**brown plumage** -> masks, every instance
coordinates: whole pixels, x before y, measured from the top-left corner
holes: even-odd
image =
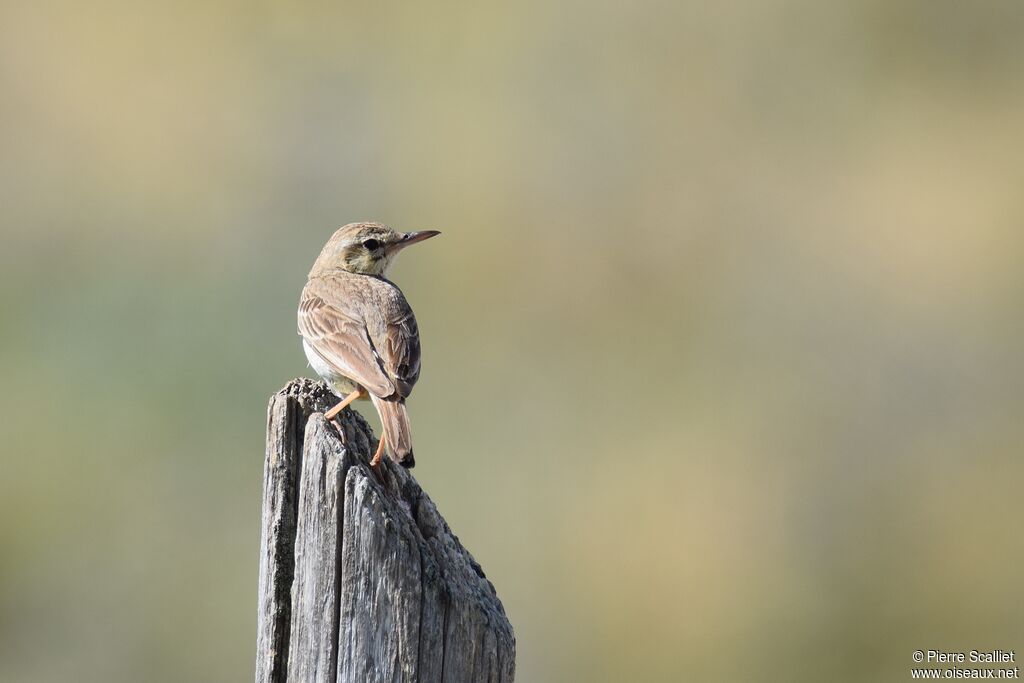
[[[326,244],[309,275],[301,296],[298,312],[298,330],[311,365],[339,397],[353,399],[367,394],[380,415],[383,431],[381,447],[385,446],[395,460],[408,468],[414,465],[410,425],[405,403],[419,377],[421,352],[418,327],[412,310],[399,288],[383,276],[397,253],[406,246],[439,234],[435,231],[400,233],[378,223],[354,223],[339,229]],[[381,452],[379,447],[373,463],[378,463]]]

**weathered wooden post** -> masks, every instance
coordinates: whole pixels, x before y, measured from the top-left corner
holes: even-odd
[[[341,433],[321,415],[336,401],[322,383],[298,378],[272,397],[269,405],[261,532],[256,683],[371,683],[377,681],[440,682],[513,681],[515,665],[515,642],[512,628],[494,589],[468,551],[463,548],[433,504],[407,471],[385,459],[383,486],[367,465],[376,440],[363,418],[349,409],[340,413]]]

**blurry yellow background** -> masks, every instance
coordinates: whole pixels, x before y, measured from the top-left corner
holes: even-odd
[[[309,374],[294,328],[297,297],[313,259],[336,226],[359,218],[445,234],[404,254],[391,274],[416,308],[424,341],[424,371],[411,402],[420,481],[495,584],[517,632],[519,681],[867,681],[908,679],[913,649],[1024,649],[1024,495],[1024,324],[1024,9],[1015,2],[528,2],[497,5],[462,3],[4,3],[0,8],[0,450],[0,681],[236,681],[252,679],[263,435],[267,398],[293,376]]]

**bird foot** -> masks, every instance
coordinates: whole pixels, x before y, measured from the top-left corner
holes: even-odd
[[[384,438],[382,435],[377,449],[369,464],[376,476],[379,482],[383,485],[385,484],[381,465],[385,443]]]
[[[341,423],[338,419],[327,418],[327,422],[333,427],[343,445],[347,445],[347,437],[345,433],[344,429]]]
[[[383,470],[380,462],[375,463],[371,462],[370,467],[374,474],[378,482],[382,486],[386,486],[386,482],[384,476]]]

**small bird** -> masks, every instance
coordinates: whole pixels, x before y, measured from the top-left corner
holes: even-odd
[[[309,273],[298,307],[298,328],[309,363],[341,401],[324,414],[329,421],[354,400],[370,398],[379,415],[384,430],[370,465],[378,472],[385,446],[393,459],[406,468],[415,466],[406,401],[420,374],[421,348],[417,323],[412,310],[400,289],[384,276],[401,249],[440,234],[436,230],[402,233],[376,222],[350,223],[337,230],[325,245]]]

